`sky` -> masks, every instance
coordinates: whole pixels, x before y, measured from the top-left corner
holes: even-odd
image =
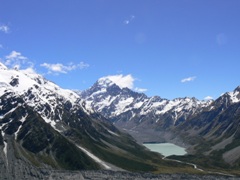
[[[223,93],[234,90],[240,83],[240,0],[224,0],[60,0],[0,0],[0,61],[10,68],[31,69],[64,88],[71,89],[85,90],[94,84],[99,78],[108,77],[123,87],[128,87],[135,91],[142,92],[150,96],[158,95],[163,98],[171,99],[181,97],[195,97],[201,100],[206,99],[216,99]]]

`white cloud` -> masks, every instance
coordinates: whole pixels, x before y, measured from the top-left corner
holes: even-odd
[[[83,69],[88,68],[90,65],[86,63],[82,62],[80,62],[77,66],[78,68]]]
[[[125,88],[126,87],[130,89],[132,89],[134,86],[134,82],[135,80],[131,74],[125,76],[121,74],[117,75],[112,75],[101,78],[102,79],[108,79],[110,80],[121,88]]]
[[[90,67],[88,66],[90,65],[83,62],[78,63],[80,64],[75,64],[71,63],[67,65],[64,65],[60,63],[53,64],[45,63],[41,64],[40,66],[44,67],[48,69],[48,73],[66,73],[73,70],[78,69],[82,69]]]
[[[24,56],[19,52],[15,51],[12,51],[9,55],[5,56],[5,59],[4,64],[7,66],[13,67],[19,69],[20,69],[21,66],[25,64],[28,64],[28,66],[32,66],[32,62],[28,61],[28,58]]]
[[[3,45],[1,43],[0,45],[0,49],[3,49]]]
[[[136,87],[134,90],[138,92],[142,93],[147,91],[147,89],[141,88]]]
[[[124,20],[123,22],[126,26],[127,25],[132,22],[135,18],[134,14],[133,16],[132,14],[131,16]]]
[[[192,76],[192,77],[185,78],[180,81],[183,83],[193,81],[196,79],[196,76]]]
[[[9,33],[10,30],[8,26],[4,25],[1,25],[0,27],[0,31],[1,31],[5,33]]]
[[[21,55],[21,53],[16,51],[12,51],[7,57],[6,55],[6,59],[9,60],[26,60],[27,58]]]
[[[108,79],[117,85],[121,88],[128,88],[138,92],[146,92],[147,90],[148,89],[141,88],[137,88],[139,87],[134,88],[134,83],[136,79],[130,74],[123,76],[125,75],[119,74],[117,75],[111,75],[100,78],[100,79],[104,80]]]
[[[212,100],[214,98],[210,96],[207,96],[203,99],[206,100]]]
[[[39,65],[48,69],[49,73],[52,72],[66,73],[65,69],[69,68],[59,63],[55,64],[42,63],[44,64]]]

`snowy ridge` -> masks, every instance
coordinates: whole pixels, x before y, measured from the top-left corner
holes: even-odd
[[[240,102],[240,86],[238,87],[232,92],[228,92],[227,95],[229,95],[230,99],[232,103],[236,103]]]
[[[105,77],[102,77],[104,78],[100,78],[98,81],[98,84],[104,88],[108,87],[114,84],[111,80]]]
[[[178,98],[171,100],[161,98],[157,96],[152,97],[148,97],[143,94],[135,92],[127,88],[121,88],[115,84],[109,79],[105,78],[101,78],[89,89],[81,93],[81,98],[85,99],[86,107],[89,109],[93,109],[103,115],[107,118],[114,119],[126,113],[127,120],[130,120],[136,117],[149,116],[150,114],[154,114],[154,116],[158,116],[155,119],[156,123],[166,114],[170,114],[170,115],[174,122],[174,125],[180,117],[188,118],[186,117],[193,114],[196,112],[199,112],[204,108],[208,106],[213,101],[201,101],[194,98],[188,98],[190,97],[182,98]]]
[[[229,107],[229,106],[240,102],[240,86],[238,86],[235,90],[231,92],[227,92],[223,94],[218,98],[217,98],[209,109],[210,110],[212,110],[220,106],[222,107],[222,111]]]
[[[70,122],[66,116],[66,110],[68,115],[72,113],[77,115],[86,113],[87,114],[95,112],[90,108],[86,110],[87,105],[80,97],[76,92],[67,89],[63,89],[58,86],[52,82],[45,79],[40,75],[28,70],[23,70],[9,69],[0,63],[0,129],[3,139],[8,128],[17,121],[18,125],[13,134],[16,142],[18,137],[18,136],[22,129],[27,118],[31,116],[28,112],[23,110],[25,106],[27,107],[31,107],[34,112],[37,112],[45,122],[49,124],[57,131],[61,133],[65,131],[69,128],[69,122]],[[90,157],[96,162],[100,164],[104,169],[112,169],[108,165],[82,146],[78,146],[82,151]],[[7,159],[7,150],[8,144],[3,140],[4,146],[3,151]],[[14,119],[10,118],[6,118],[6,117],[14,115],[15,112],[19,112],[23,113],[19,115]],[[113,135],[118,136],[117,134],[113,132],[106,128],[107,131]],[[76,117],[74,121],[81,121],[81,117]]]
[[[73,91],[67,89],[63,89],[51,82],[45,79],[40,75],[32,71],[28,70],[23,70],[7,69],[7,67],[0,63],[0,96],[6,95],[7,97],[12,98],[13,96],[18,97],[22,97],[27,105],[33,107],[35,111],[37,111],[47,123],[51,124],[52,127],[56,128],[56,121],[61,121],[61,117],[63,112],[61,111],[61,107],[67,104],[74,110],[74,108],[80,108],[86,112],[88,112],[81,104],[83,103],[78,94]],[[0,111],[1,109],[1,101],[0,103]]]
[[[55,93],[56,94],[66,98],[67,99],[74,103],[79,96],[77,94],[70,90],[66,90],[61,88],[55,84],[51,82],[46,80],[41,76],[35,73],[28,73],[27,75],[26,71],[16,70],[0,69],[1,71],[0,82],[6,87],[7,85],[7,87],[20,95],[24,95],[28,90],[32,90],[37,93],[44,96],[50,95]],[[51,97],[47,100],[51,101]]]

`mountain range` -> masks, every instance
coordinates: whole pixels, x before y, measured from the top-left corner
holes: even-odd
[[[233,173],[238,173],[240,160],[239,122],[240,118],[240,86],[232,92],[227,92],[215,100],[203,101],[188,97],[169,100],[157,96],[149,97],[142,93],[138,93],[126,88],[121,88],[106,78],[101,78],[90,88],[82,92],[63,89],[57,85],[29,69],[27,70],[9,69],[4,65],[0,63],[0,164],[2,164],[0,168],[1,176],[7,179],[24,179],[28,177],[43,177],[45,171],[66,170],[101,170],[128,171],[163,172],[172,173],[181,171],[195,173],[196,171],[188,166],[172,161],[163,160],[161,155],[151,152],[141,145],[144,142],[172,142],[186,147],[189,155],[182,157],[171,157],[179,160],[193,162],[209,169],[219,169],[223,170],[227,168],[234,171]],[[210,159],[210,164],[205,162]]]
[[[131,134],[139,143],[148,142],[171,142],[186,147],[188,152],[188,156],[184,156],[185,160],[197,163],[201,166],[211,168],[215,167],[228,168],[238,168],[240,164],[240,143],[239,139],[240,107],[240,85],[232,92],[227,92],[223,94],[215,100],[211,100],[205,101],[194,98],[187,97],[170,100],[162,98],[158,96],[148,97],[144,94],[135,92],[127,88],[121,88],[107,78],[101,78],[90,88],[80,93],[81,98],[85,100],[84,107],[99,113],[107,119],[114,123],[115,126]],[[212,163],[205,163],[210,160],[210,158]]]
[[[0,170],[2,178],[11,179],[25,179],[25,176],[20,176],[23,172],[29,175],[35,174],[39,175],[38,170],[31,171],[36,167],[57,170],[99,170],[104,169],[108,170],[135,171],[145,171],[150,172],[157,171],[161,171],[161,166],[177,168],[177,163],[165,162],[161,159],[161,156],[148,150],[143,146],[138,144],[131,136],[119,130],[110,122],[106,118],[90,109],[85,108],[85,102],[78,94],[73,91],[63,89],[39,75],[29,70],[8,69],[4,64],[0,64],[0,163],[2,164]]]

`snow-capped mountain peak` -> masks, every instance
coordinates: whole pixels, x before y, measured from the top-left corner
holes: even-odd
[[[220,106],[220,104],[224,104],[226,107],[232,104],[240,102],[240,86],[238,86],[238,87],[233,90],[235,91],[227,92],[223,94],[217,99],[216,99],[215,103],[218,103]]]
[[[235,91],[233,92],[239,92],[240,94],[240,86],[239,86],[233,90]]]
[[[29,71],[23,70],[7,69],[3,68],[5,69],[0,69],[1,73],[0,80],[1,83],[3,83],[7,84],[9,88],[20,95],[26,94],[25,93],[30,90],[41,93],[42,94],[49,94],[49,93],[53,94],[57,94],[70,100],[71,100],[72,103],[76,101],[79,96],[75,93],[73,91],[60,88],[60,87],[52,82],[47,80],[40,75],[36,73],[33,72],[29,73]]]
[[[101,77],[103,78],[100,78],[97,82],[98,85],[102,87],[106,88],[114,84],[114,82],[110,80],[110,79],[106,77]]]
[[[230,99],[232,102],[232,103],[236,103],[240,102],[240,86],[239,86],[232,92],[228,92],[227,94],[229,95]]]
[[[158,96],[148,97],[142,93],[135,92],[128,88],[121,88],[109,79],[105,77],[106,78],[101,78],[89,89],[81,93],[81,97],[85,100],[87,109],[92,109],[100,113],[107,118],[118,120],[124,117],[124,121],[129,121],[132,119],[136,119],[136,121],[141,121],[140,116],[153,116],[155,117],[154,121],[158,122],[164,115],[168,114],[175,124],[178,119],[182,117],[185,119],[190,115],[197,112],[201,111],[205,107],[209,105],[209,102],[205,101],[200,101],[195,98],[188,98],[190,97],[182,98],[177,98],[172,100],[164,99]]]
[[[1,63],[0,68],[0,97],[7,93],[11,93],[11,99],[13,96],[17,97],[21,97],[28,106],[30,106],[43,117],[45,121],[55,127],[55,122],[61,120],[61,106],[65,106],[67,103],[69,107],[77,106],[86,111],[81,104],[82,102],[78,94],[70,90],[61,88],[57,85],[52,82],[45,79],[45,78],[31,70],[23,70],[9,69]]]

